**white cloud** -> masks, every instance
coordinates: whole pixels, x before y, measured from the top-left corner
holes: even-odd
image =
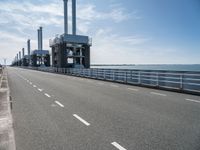
[[[51,31],[45,31],[48,35],[45,36],[44,43],[44,49],[49,49],[49,40],[53,35],[58,34],[53,30],[57,27],[59,28],[62,34],[63,28],[63,1],[52,1],[47,4],[35,4],[28,1],[17,2],[15,1],[9,1],[7,2],[0,2],[0,23],[5,26],[4,28],[0,28],[0,32],[2,37],[0,41],[0,52],[2,57],[6,57],[10,59],[15,56],[15,55],[22,47],[26,47],[26,42],[27,38],[31,38],[32,49],[36,49],[37,45],[36,34],[36,30],[40,25],[45,26],[51,26]],[[141,45],[148,41],[149,39],[138,36],[122,36],[117,33],[114,34],[112,30],[99,29],[92,35],[94,43],[92,49],[92,63],[120,63],[133,62],[132,55],[138,51],[135,46]],[[79,33],[84,34],[92,34],[90,30],[94,28],[94,24],[97,21],[105,21],[110,20],[116,23],[119,23],[128,19],[131,18],[131,14],[136,14],[133,12],[128,14],[125,9],[120,5],[114,5],[110,6],[110,10],[106,11],[98,11],[95,4],[79,4],[77,10],[77,18],[78,26],[77,26]],[[71,18],[71,7],[69,7],[69,18]],[[69,21],[69,27],[71,27],[71,21]],[[115,58],[117,59],[110,59],[110,57]],[[137,19],[135,16],[132,18]],[[6,31],[6,26],[8,28]]]
[[[182,50],[169,47],[156,46],[151,44],[152,40],[151,38],[142,37],[136,36],[122,36],[117,34],[113,34],[112,30],[108,29],[99,29],[93,39],[93,45],[91,53],[92,53],[92,63],[95,64],[149,64],[177,64],[181,63],[186,62],[188,61],[187,54],[183,53],[178,54],[177,56],[177,52]],[[197,58],[192,61],[189,62],[192,63],[198,60],[198,58]]]
[[[80,5],[78,9],[79,10],[79,14],[78,18],[82,20],[86,20],[90,21],[99,20],[109,19],[114,21],[117,22],[121,22],[128,19],[129,17],[130,19],[130,15],[127,13],[125,13],[125,9],[121,7],[115,7],[111,8],[111,10],[107,12],[101,12],[97,11],[96,6],[92,4],[88,4],[84,5]]]

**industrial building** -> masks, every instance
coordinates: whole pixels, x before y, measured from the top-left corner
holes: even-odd
[[[33,51],[33,53],[32,51],[30,58],[31,56],[31,66],[35,67],[46,66],[44,67],[49,67],[50,65],[50,55],[48,50],[43,50],[43,39],[42,28],[41,26],[38,30],[38,49]]]
[[[72,0],[72,34],[68,34],[68,0],[64,0],[64,34],[51,40],[50,41],[50,46],[52,49],[52,65],[53,67],[64,68],[89,68],[90,66],[90,48],[92,44],[91,40],[88,36],[78,35],[76,33],[76,0]]]
[[[21,65],[24,66],[28,66],[29,65],[28,62],[28,55],[25,55],[25,51],[23,47],[22,50],[22,56]]]
[[[25,51],[24,47],[21,52],[20,50],[19,52],[15,58],[13,63],[11,64],[14,66],[24,66],[41,67],[49,67],[50,65],[50,55],[48,50],[43,50],[42,29],[42,27],[41,26],[38,30],[38,49],[31,52],[30,39],[27,40],[27,55],[25,55]]]
[[[63,68],[90,68],[90,48],[92,44],[92,40],[88,37],[90,36],[78,35],[76,33],[76,0],[72,0],[72,34],[69,34],[68,29],[68,0],[63,0],[64,2],[64,34],[61,35],[56,37],[55,38],[50,40],[49,44],[52,50],[52,67]],[[14,60],[13,65],[22,66],[44,67],[49,67],[51,63],[50,62],[50,55],[48,50],[43,50],[43,41],[42,28],[41,26],[38,30],[38,49],[35,50],[31,52],[30,47],[30,40],[27,41],[27,48],[28,52],[26,56],[24,53],[24,48],[22,49],[22,53],[21,55],[21,51],[17,55]]]

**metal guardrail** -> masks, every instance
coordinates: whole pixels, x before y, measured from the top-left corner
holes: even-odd
[[[2,80],[3,68],[4,67],[0,67],[0,87],[1,89]]]
[[[53,67],[45,68],[35,68],[29,67],[29,69],[31,69],[48,72],[65,74],[70,75],[83,77],[97,79],[123,83],[141,86],[145,86],[157,88],[162,89],[172,90],[176,91],[185,92],[189,93],[200,94],[200,72],[172,71],[168,71],[146,70],[138,70],[106,69],[93,68],[91,69],[79,69],[57,68],[51,68]]]

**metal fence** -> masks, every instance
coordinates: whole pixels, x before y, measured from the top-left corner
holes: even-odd
[[[28,67],[31,69],[48,72],[64,74],[82,77],[97,79],[115,82],[120,82],[122,83],[135,85],[142,86],[154,87],[155,88],[171,90],[190,93],[199,94],[200,94],[200,72],[173,71],[169,71],[147,70],[137,70],[107,69],[99,69],[95,68],[89,69],[79,69],[57,68],[51,68],[53,67],[45,68],[36,68]]]

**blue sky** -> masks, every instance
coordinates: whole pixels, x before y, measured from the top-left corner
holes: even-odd
[[[91,63],[96,64],[162,64],[200,64],[200,0],[128,0],[124,1],[120,0],[77,0],[77,10],[78,34],[89,35],[93,40],[93,45],[91,49]],[[49,45],[49,39],[53,38],[56,34],[63,34],[63,0],[0,0],[0,61],[2,64],[2,59],[7,58],[10,63],[18,51],[25,47],[26,50],[26,42],[29,37],[31,40],[31,46],[32,50],[37,49],[37,29],[40,25],[44,27],[44,48],[50,50]],[[69,26],[71,32],[71,23]]]

